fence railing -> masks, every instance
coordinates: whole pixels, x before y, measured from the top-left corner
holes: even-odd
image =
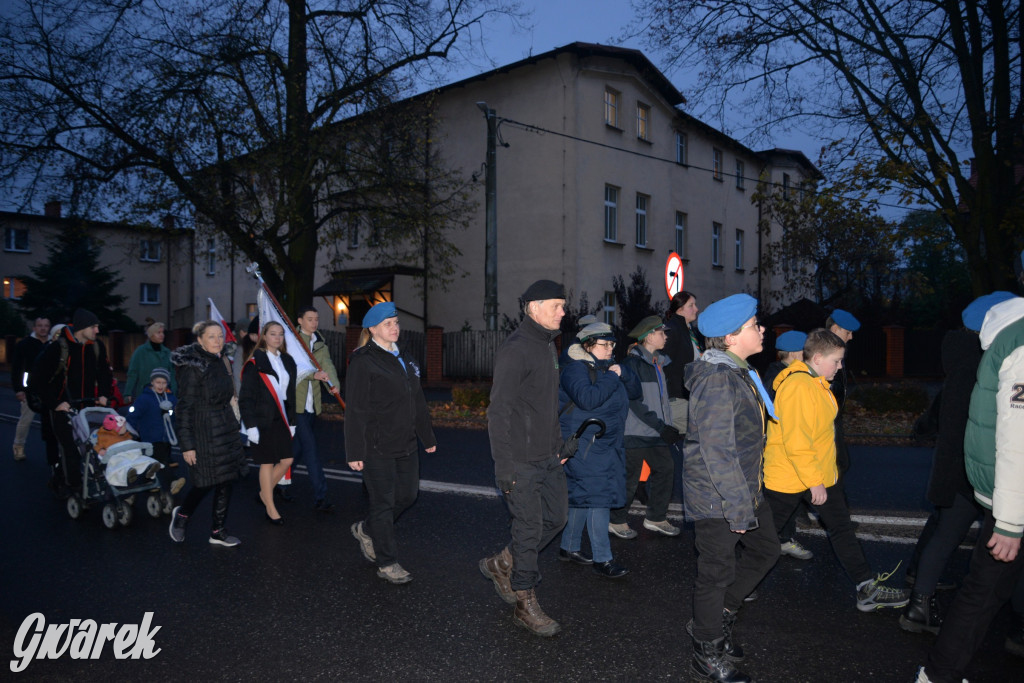
[[[452,379],[474,379],[492,376],[495,352],[510,333],[504,331],[462,331],[443,333],[443,376]]]

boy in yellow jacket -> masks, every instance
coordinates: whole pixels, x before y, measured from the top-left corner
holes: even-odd
[[[795,361],[779,374],[774,381],[777,422],[769,422],[764,469],[765,495],[770,504],[776,530],[781,530],[793,515],[802,500],[814,506],[827,531],[832,548],[844,569],[857,586],[857,608],[862,611],[905,606],[909,599],[908,592],[883,585],[888,575],[874,576],[856,537],[837,469],[834,421],[839,407],[828,385],[842,366],[846,345],[836,334],[824,329],[817,329],[808,334],[803,350],[803,361]]]

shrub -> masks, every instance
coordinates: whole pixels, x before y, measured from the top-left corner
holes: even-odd
[[[453,403],[457,405],[473,408],[486,408],[489,404],[489,399],[490,387],[486,385],[472,384],[460,384],[452,387],[452,393]]]
[[[919,383],[905,382],[862,385],[853,388],[850,395],[850,400],[856,402],[867,411],[876,413],[907,412],[922,414],[929,406],[930,400],[927,390]]]

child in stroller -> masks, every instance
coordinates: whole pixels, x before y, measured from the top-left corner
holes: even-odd
[[[105,476],[109,484],[120,487],[134,486],[139,479],[152,481],[162,465],[153,458],[144,454],[143,444],[133,439],[133,434],[129,433],[126,417],[115,414],[109,414],[104,417],[102,425],[89,436],[101,463],[105,465]]]

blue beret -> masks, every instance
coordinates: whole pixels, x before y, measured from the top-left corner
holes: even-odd
[[[784,333],[776,339],[775,347],[777,351],[788,352],[794,352],[802,350],[808,336],[803,332],[792,330]]]
[[[397,317],[396,308],[394,302],[382,302],[373,306],[364,317],[362,325],[365,328],[375,326],[384,321],[386,318]]]
[[[735,294],[715,302],[705,308],[698,317],[698,329],[706,337],[722,337],[737,331],[748,320],[755,315],[757,308],[757,300],[748,294]]]
[[[861,324],[852,314],[842,309],[835,309],[830,316],[833,322],[843,329],[853,332],[859,329]]]
[[[979,332],[985,317],[990,308],[1002,302],[1015,297],[1015,295],[1006,291],[996,291],[977,298],[968,305],[962,312],[962,319],[964,327],[975,332]]]

